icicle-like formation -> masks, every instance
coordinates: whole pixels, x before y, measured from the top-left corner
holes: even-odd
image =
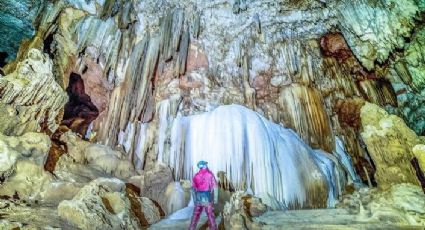
[[[159,162],[163,162],[164,156],[167,153],[164,153],[164,148],[166,147],[165,143],[167,135],[167,131],[170,117],[169,115],[170,111],[170,102],[169,100],[166,100],[162,101],[159,107],[159,122],[158,151],[158,158],[157,158]]]
[[[344,145],[342,141],[339,137],[336,137],[336,145],[335,149],[334,154],[338,159],[341,163],[346,171],[350,176],[350,179],[355,183],[361,183],[361,179],[360,178],[356,172],[353,165],[351,158],[346,152]]]
[[[328,194],[327,207],[335,207],[339,194],[342,194],[342,190],[345,186],[346,182],[344,173],[341,167],[339,167],[339,163],[337,159],[328,153],[321,150],[314,150],[314,155],[315,159],[321,170],[325,175],[327,179],[328,187]]]
[[[139,132],[143,129],[137,123],[146,123],[151,122],[155,113],[155,93],[157,81],[163,77],[162,72],[165,65],[172,65],[174,70],[174,76],[177,77],[184,74],[186,70],[187,61],[190,39],[190,35],[187,21],[183,10],[178,9],[168,13],[161,19],[159,31],[145,34],[137,41],[130,39],[122,44],[132,51],[123,55],[127,57],[125,62],[123,61],[118,69],[125,74],[123,82],[114,89],[111,95],[108,112],[104,119],[100,121],[102,124],[99,130],[98,140],[105,144],[112,146],[119,144],[123,145],[126,151],[133,159],[133,161],[143,167],[144,161],[137,162],[141,159],[145,160],[145,156],[139,158],[140,152],[134,152],[138,149],[143,151],[139,144],[145,145],[138,138],[145,135]],[[157,160],[162,161],[164,154],[168,155],[169,147],[166,140],[167,134],[164,132],[169,129],[168,124],[172,121],[161,120],[160,128],[166,130],[160,133],[159,142],[157,152],[160,153]],[[168,111],[162,111],[163,119],[168,119]],[[127,49],[119,51],[127,52]],[[166,109],[161,104],[161,108]],[[135,155],[139,159],[134,159]],[[160,109],[156,112],[161,113]],[[124,35],[123,39],[127,39]],[[84,41],[79,42],[85,44]]]
[[[329,205],[333,205],[339,189],[336,188],[335,165],[326,153],[318,153],[314,151],[307,145],[292,131],[269,121],[257,113],[242,106],[237,105],[219,106],[213,111],[202,114],[185,117],[177,116],[172,127],[171,142],[171,153],[168,161],[175,171],[176,179],[182,178],[187,179],[191,178],[196,170],[196,162],[203,160],[208,160],[210,169],[216,174],[222,171],[226,173],[226,177],[232,182],[235,188],[252,190],[257,194],[268,194],[274,197],[286,207],[317,207]]]

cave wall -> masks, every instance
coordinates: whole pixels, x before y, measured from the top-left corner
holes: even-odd
[[[37,16],[42,10],[45,1],[41,0],[32,0],[18,1],[0,0],[0,40],[2,41],[0,45],[0,51],[4,57],[0,57],[0,67],[4,66],[1,63],[5,64],[15,58],[22,40],[27,39],[31,39],[35,32],[33,22]]]
[[[139,170],[153,168],[159,154],[167,154],[170,150],[170,133],[175,117],[199,114],[223,104],[241,104],[258,112],[274,122],[293,129],[310,146],[330,152],[335,151],[335,137],[341,137],[363,180],[366,180],[365,170],[372,176],[374,169],[360,134],[362,129],[360,111],[365,102],[377,104],[402,117],[418,134],[422,134],[424,127],[421,102],[423,97],[422,42],[421,30],[423,5],[420,1],[409,0],[404,3],[388,0],[351,2],[347,1],[201,1],[67,1],[45,2],[43,11],[35,22],[37,31],[33,39],[22,46],[16,60],[4,68],[6,74],[12,73],[31,47],[45,51],[53,61],[54,78],[63,89],[67,88],[71,73],[79,74],[84,82],[85,91],[99,112],[91,130],[96,141],[113,147],[121,145]]]

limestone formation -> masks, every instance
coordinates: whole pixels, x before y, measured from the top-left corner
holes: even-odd
[[[52,204],[57,204],[64,199],[73,197],[81,186],[77,183],[58,181],[48,172],[44,171],[44,166],[51,143],[47,135],[39,133],[27,133],[19,137],[8,136],[0,135],[2,165],[1,166],[2,185],[0,187],[0,195],[7,197],[16,197],[28,202],[36,202]]]
[[[0,159],[1,159],[0,170],[1,178],[2,182],[7,181],[8,177],[14,174],[17,165],[16,165],[19,160],[29,160],[28,163],[37,164],[42,167],[46,159],[46,155],[50,147],[50,141],[48,137],[44,134],[36,133],[27,133],[21,137],[7,136],[0,134],[0,146],[1,150]],[[19,170],[26,171],[22,167],[18,167]]]
[[[157,164],[154,168],[150,170],[143,173],[142,178],[141,194],[145,197],[149,198],[158,202],[161,207],[167,207],[168,198],[166,195],[167,188],[169,184],[173,181],[172,173],[169,167],[167,167],[161,164]],[[167,208],[163,211],[172,211]],[[169,212],[165,214],[170,214]]]
[[[421,188],[418,186],[410,184],[398,184],[390,187],[386,190],[371,189],[365,188],[355,192],[354,194],[345,196],[339,206],[344,207],[350,212],[356,215],[356,219],[363,222],[370,221],[379,221],[386,220],[389,222],[405,225],[418,226],[425,226],[425,196]]]
[[[337,13],[340,28],[349,45],[356,56],[368,70],[374,69],[374,61],[381,63],[386,61],[392,51],[398,48],[402,48],[405,44],[404,37],[410,37],[411,32],[415,25],[415,17],[419,10],[416,1],[412,0],[402,2],[398,1],[387,0],[377,1],[373,3],[365,0],[353,2],[351,1],[346,1],[338,6]]]
[[[31,49],[28,54],[25,60],[19,63],[14,72],[4,77],[0,78],[0,106],[5,112],[1,114],[0,131],[5,134],[10,135],[21,135],[26,132],[40,132],[45,131],[51,133],[55,131],[58,125],[57,117],[61,117],[60,112],[67,100],[67,95],[59,85],[55,82],[52,70],[52,62],[47,55],[36,49]]]
[[[157,222],[160,218],[160,212],[154,203],[148,198],[129,195],[128,186],[118,179],[99,178],[86,185],[70,200],[66,200],[61,202],[58,207],[58,215],[68,221],[76,227],[83,229],[96,229],[100,228],[107,229],[140,229],[141,226],[146,226]]]
[[[116,177],[125,179],[135,175],[134,167],[130,161],[124,156],[122,152],[114,150],[109,147],[102,145],[92,143],[85,141],[80,138],[75,134],[70,131],[62,135],[61,140],[67,144],[69,154],[76,163],[81,164],[88,164],[108,174],[114,175]]]
[[[223,210],[224,226],[227,229],[261,229],[261,223],[254,222],[252,218],[257,217],[264,213],[267,209],[266,205],[263,204],[260,199],[244,193],[245,192],[237,191],[232,196],[229,202],[227,202]]]
[[[59,216],[65,219],[77,227],[83,229],[115,229],[119,228],[134,229],[138,229],[138,223],[131,215],[129,209],[130,203],[123,192],[125,189],[125,184],[117,179],[106,179],[100,178],[83,187],[72,200],[66,200],[61,202],[58,207],[58,212]]]
[[[353,45],[350,27],[357,27],[357,17],[343,13],[345,6],[352,7],[351,3],[330,1],[326,3],[307,1],[297,4],[293,3],[235,2],[232,7],[224,2],[209,3],[200,1],[155,1],[148,3],[137,2],[96,4],[77,1],[59,2],[47,3],[46,10],[40,18],[38,39],[42,39],[54,60],[56,77],[60,84],[67,87],[70,72],[78,73],[83,79],[86,93],[99,111],[99,115],[93,122],[90,135],[102,143],[112,147],[122,144],[137,168],[148,169],[154,164],[160,149],[155,143],[160,139],[155,127],[159,125],[159,102],[173,97],[172,117],[179,112],[188,115],[204,112],[218,105],[235,103],[247,105],[275,121],[295,129],[309,145],[329,151],[333,151],[334,131],[347,143],[347,149],[358,163],[363,155],[355,128],[341,129],[338,114],[333,114],[335,101],[358,97],[382,105],[397,105],[393,91],[387,80],[375,73],[368,73],[354,57],[359,55]],[[385,23],[403,9],[410,9],[396,20],[410,20],[418,9],[411,1],[405,6],[394,4],[394,12],[382,7],[387,1],[374,5],[365,1],[360,6],[371,12],[380,12],[389,18]],[[402,28],[404,34],[410,34],[411,25],[397,25],[384,35],[399,35],[396,28]],[[332,32],[322,38],[319,45],[316,39],[340,24],[343,34]],[[292,88],[309,88],[291,97],[285,97]],[[306,115],[299,123],[293,119],[301,107]],[[78,120],[75,125],[83,124],[85,130],[89,122]],[[157,14],[157,5],[161,5],[164,10]],[[314,106],[301,106],[306,100]],[[283,111],[289,113],[291,118],[282,115]],[[267,12],[264,16],[254,12]],[[305,24],[302,28],[294,25]],[[316,112],[321,115],[313,116]]]
[[[378,186],[385,187],[395,183],[407,183],[418,184],[418,180],[410,162],[413,157],[412,149],[416,145],[422,142],[412,130],[408,128],[404,121],[400,118],[394,115],[389,115],[385,110],[374,104],[366,103],[361,110],[361,121],[363,130],[362,137],[366,145],[368,151],[376,167],[376,172],[375,176]]]

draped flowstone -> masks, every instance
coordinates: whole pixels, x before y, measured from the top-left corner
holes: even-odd
[[[174,169],[176,179],[190,179],[196,171],[196,161],[205,160],[209,162],[209,168],[215,173],[224,172],[227,178],[236,189],[245,189],[256,194],[267,194],[274,197],[286,207],[314,207],[333,206],[340,190],[337,185],[340,171],[334,169],[340,165],[336,160],[332,160],[330,154],[322,151],[315,151],[305,144],[299,136],[292,130],[271,122],[255,112],[240,105],[229,105],[218,107],[210,112],[189,116],[178,116],[174,119],[171,131],[171,149],[169,154],[159,153],[158,160],[168,164]]]

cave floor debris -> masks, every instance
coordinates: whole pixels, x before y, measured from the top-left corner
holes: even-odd
[[[276,211],[268,212],[254,220],[256,221],[265,223],[264,229],[318,229],[342,229],[346,230],[357,229],[424,229],[420,226],[404,226],[391,223],[387,223],[384,221],[380,222],[371,220],[359,219],[357,215],[350,214],[346,209],[317,209],[313,210],[293,210],[284,212],[280,211]]]
[[[56,229],[69,230],[76,229],[72,225],[61,219],[58,215],[57,208],[55,207],[41,205],[21,203],[22,201],[0,200],[0,229]]]
[[[313,210],[270,211],[261,216],[253,219],[254,221],[263,223],[263,230],[274,229],[330,229],[346,230],[357,229],[424,229],[420,226],[409,226],[393,224],[384,220],[380,221],[372,220],[368,220],[365,218],[359,219],[358,215],[351,214],[345,209],[317,209]],[[64,221],[58,216],[56,208],[52,207],[36,205],[22,204],[7,200],[1,200],[0,219],[0,229],[8,229],[18,227],[22,229],[67,229],[76,229]],[[164,219],[156,224],[152,225],[149,229],[172,230],[187,229],[190,221],[187,217],[184,219]],[[198,229],[207,229],[207,218],[203,214],[198,225]],[[221,221],[220,215],[216,220],[218,225]]]
[[[291,229],[295,230],[302,229],[308,229],[349,230],[354,230],[363,229],[368,230],[383,229],[387,230],[394,229],[424,229],[420,226],[408,226],[376,221],[363,219],[363,220],[358,219],[358,215],[351,214],[345,209],[316,209],[312,210],[302,210],[280,211],[273,211],[267,212],[263,215],[254,219],[254,221],[264,223],[262,230],[283,229]],[[171,229],[169,230],[186,229],[189,225],[190,219],[171,220],[165,219],[149,228],[153,230],[158,229]],[[206,229],[207,221],[205,216],[199,220],[198,229]],[[219,217],[217,219],[217,225],[220,222]]]

